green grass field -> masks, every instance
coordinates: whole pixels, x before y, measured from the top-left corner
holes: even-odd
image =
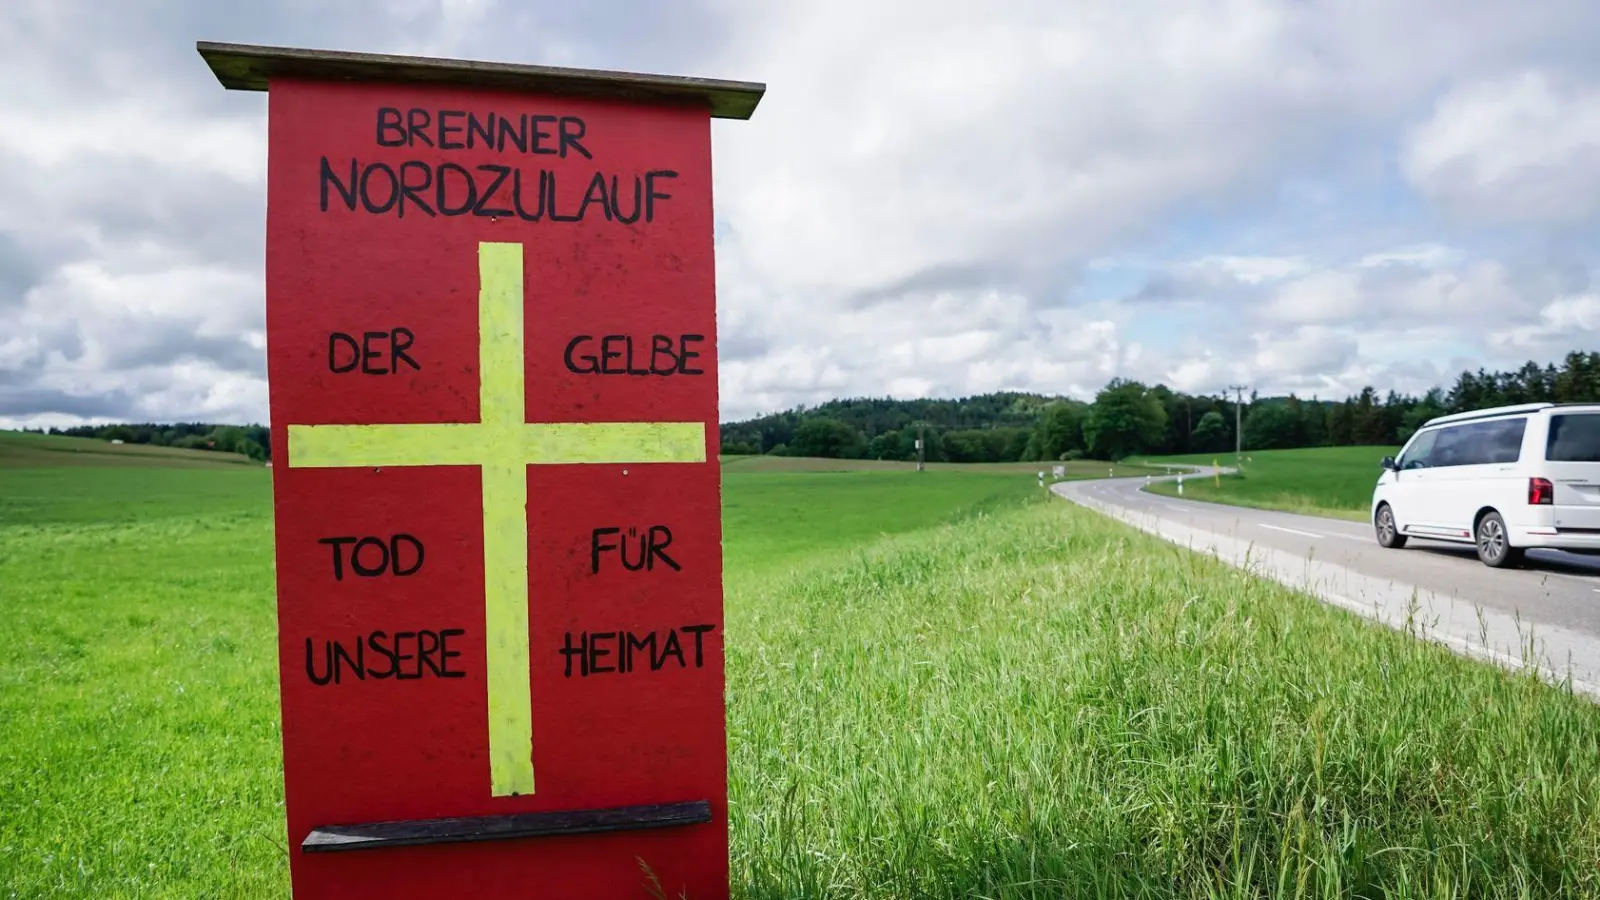
[[[967,464],[935,462],[924,465],[927,471],[959,472],[964,474],[989,473],[1034,474],[1042,470],[1048,475],[1054,466],[1064,466],[1067,479],[1079,479],[1159,474],[1161,470],[1142,466],[1089,460],[1074,460],[1063,462],[1039,462],[1035,461]],[[915,463],[902,461],[765,456],[726,456],[721,459],[727,471],[808,472],[915,471]]]
[[[725,476],[732,873],[738,898],[1069,897],[1600,897],[1600,709],[1563,691],[1453,656],[1060,502],[1046,501],[1031,477],[985,473],[739,473]],[[0,898],[281,898],[287,895],[277,719],[269,471],[243,468],[170,470],[0,470],[0,497],[33,499],[0,508],[0,636],[11,650],[0,670]],[[129,480],[159,474],[146,496]]]
[[[1185,479],[1183,496],[1188,499],[1363,521],[1367,519],[1373,488],[1381,471],[1379,463],[1384,456],[1398,453],[1398,447],[1337,447],[1309,449],[1247,452],[1239,475]],[[1156,458],[1140,461],[1152,467],[1167,463],[1185,463],[1208,466],[1215,460],[1225,467],[1235,467],[1235,459],[1232,453]],[[1152,492],[1177,496],[1176,484],[1162,481],[1151,486]]]
[[[811,564],[820,554],[860,548],[885,535],[951,524],[1015,505],[1019,499],[1041,493],[1033,476],[992,472],[957,473],[908,471],[800,472],[748,471],[736,468],[724,470],[724,556],[726,579],[731,585],[761,578],[772,578]]]
[[[0,430],[0,468],[25,467],[29,468],[79,466],[104,467],[134,466],[139,467],[262,467],[259,463],[239,454],[135,444],[114,444],[98,440]]]

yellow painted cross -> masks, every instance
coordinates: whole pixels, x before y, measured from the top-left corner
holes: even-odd
[[[290,468],[440,466],[481,466],[485,581],[485,620],[491,789],[493,797],[534,793],[528,619],[527,464],[705,462],[705,423],[525,423],[523,246],[519,243],[479,243],[480,421],[476,423],[288,426],[288,455]]]

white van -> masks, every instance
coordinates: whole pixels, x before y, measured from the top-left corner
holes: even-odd
[[[1386,458],[1373,494],[1371,513],[1379,544],[1400,549],[1412,538],[1475,544],[1479,558],[1490,567],[1518,565],[1527,549],[1542,548],[1600,554],[1600,404],[1563,404],[1537,403],[1480,410],[1430,419],[1405,445],[1398,459]]]

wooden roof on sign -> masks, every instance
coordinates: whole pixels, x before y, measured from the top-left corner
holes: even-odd
[[[265,91],[271,78],[280,77],[350,81],[449,84],[632,101],[705,104],[714,118],[750,119],[765,90],[765,84],[684,77],[479,61],[218,43],[199,41],[196,48],[225,89]]]

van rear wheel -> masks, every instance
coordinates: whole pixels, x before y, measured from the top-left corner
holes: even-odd
[[[1475,542],[1478,556],[1482,562],[1491,567],[1502,568],[1518,565],[1524,557],[1525,550],[1511,546],[1505,524],[1499,513],[1491,511],[1483,516],[1478,522]]]
[[[1375,520],[1375,528],[1378,542],[1383,548],[1398,549],[1405,547],[1408,537],[1399,533],[1394,518],[1392,510],[1386,502],[1379,507]]]

